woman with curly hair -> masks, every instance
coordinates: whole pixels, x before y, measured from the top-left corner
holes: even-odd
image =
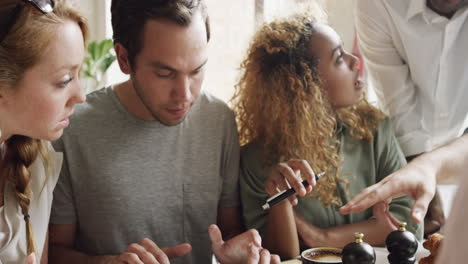
[[[359,80],[358,59],[343,49],[341,39],[331,27],[315,20],[310,14],[293,16],[281,21],[272,22],[261,27],[253,39],[246,58],[241,66],[241,76],[233,99],[235,112],[237,116],[242,147],[240,184],[244,218],[247,228],[258,228],[266,247],[272,252],[286,258],[297,256],[302,248],[321,246],[341,247],[352,241],[354,232],[363,232],[368,243],[377,246],[382,246],[388,233],[396,229],[397,220],[409,222],[408,229],[421,238],[421,227],[410,221],[411,200],[407,197],[393,200],[385,214],[373,213],[372,209],[356,214],[344,216],[339,213],[338,208],[363,189],[377,182],[405,165],[405,159],[395,139],[390,121],[384,114],[367,102],[363,93],[363,83]],[[311,191],[313,187],[304,188],[301,184],[301,177],[306,178],[310,184],[315,186],[309,195],[281,202],[265,212],[261,207],[269,197],[291,186],[302,196]],[[317,183],[313,179],[313,172],[326,172]]]
[[[2,0],[0,4],[0,225],[0,264],[35,263],[36,259],[42,263],[47,263],[48,255],[48,227],[54,188],[56,184],[61,166],[62,155],[53,150],[49,142],[60,137],[67,126],[75,105],[84,101],[84,94],[79,85],[79,73],[85,53],[84,44],[87,28],[84,18],[62,0]]]

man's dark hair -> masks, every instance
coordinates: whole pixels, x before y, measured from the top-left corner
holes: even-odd
[[[142,48],[143,32],[144,27],[147,21],[153,19],[166,19],[180,25],[185,26],[190,24],[194,15],[200,11],[205,23],[208,41],[210,38],[210,32],[209,19],[204,0],[112,0],[111,9],[113,33],[113,37],[114,43],[120,43],[127,49],[130,66],[134,69],[135,58]]]

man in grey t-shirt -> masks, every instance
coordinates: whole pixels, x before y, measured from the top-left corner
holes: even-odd
[[[56,149],[64,153],[64,163],[54,196],[50,232],[50,258],[52,263],[167,263],[167,257],[184,255],[170,263],[210,263],[212,254],[208,229],[211,224],[218,224],[223,234],[229,238],[241,232],[238,187],[239,145],[234,115],[226,105],[201,90],[207,56],[207,45],[210,35],[206,10],[203,1],[174,0],[169,1],[126,0],[113,0],[111,9],[115,48],[121,70],[130,76],[130,80],[89,94],[86,103],[77,107],[70,126],[61,139],[53,144]],[[214,255],[226,263],[240,263],[255,243],[258,253],[261,248],[255,232],[250,231],[225,244],[218,242],[212,246]],[[161,251],[158,246],[170,248]],[[211,236],[216,227],[211,227]]]

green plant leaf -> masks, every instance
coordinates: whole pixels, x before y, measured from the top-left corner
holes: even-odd
[[[90,43],[88,47],[88,54],[92,61],[93,60],[97,60],[98,56],[97,52],[98,44],[94,41]]]
[[[114,50],[113,49],[113,41],[110,39],[106,39],[100,42],[94,41],[90,42],[87,49],[88,53],[85,59],[83,66],[82,76],[89,80],[95,80],[98,85],[101,80],[102,82],[102,77],[116,59]],[[89,92],[97,87],[86,87]],[[89,85],[91,82],[85,82]]]
[[[107,56],[103,59],[101,64],[100,65],[100,71],[104,73],[105,73],[112,64],[116,59],[116,57],[112,55],[108,55],[110,56]]]
[[[105,39],[107,40],[103,40],[99,45],[100,51],[99,57],[102,57],[110,53],[110,52],[113,48],[113,41],[109,39]]]
[[[84,71],[83,72],[84,76],[89,78],[93,78],[93,74],[91,74],[91,72],[86,70]]]

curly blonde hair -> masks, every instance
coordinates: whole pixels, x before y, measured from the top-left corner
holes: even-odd
[[[264,25],[258,30],[252,41],[245,60],[241,63],[241,75],[232,101],[239,127],[240,140],[242,145],[254,142],[261,146],[265,157],[265,167],[291,159],[303,159],[308,161],[315,172],[325,171],[326,173],[315,187],[313,194],[326,206],[331,204],[342,205],[337,193],[337,182],[349,183],[338,175],[341,161],[339,153],[339,141],[335,136],[339,122],[347,126],[352,137],[369,142],[373,139],[373,134],[380,120],[384,118],[383,113],[368,103],[364,96],[353,106],[336,110],[332,108],[322,84],[317,67],[318,61],[310,52],[308,44],[313,36],[315,26],[318,22],[311,13],[288,17],[284,20],[275,21]]]

